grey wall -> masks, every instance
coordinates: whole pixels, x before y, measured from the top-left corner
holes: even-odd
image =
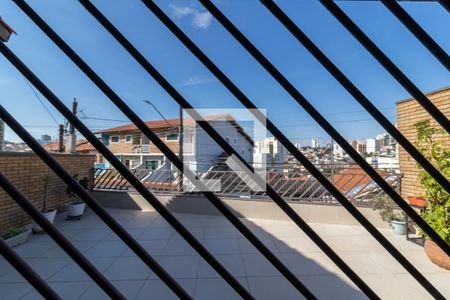
[[[316,223],[350,225],[360,225],[341,205],[325,205],[294,203],[290,202],[290,206],[307,222]],[[238,199],[222,198],[229,207],[233,209],[238,216],[246,218],[258,218],[280,220],[290,220],[273,201],[250,199]],[[180,213],[202,214],[221,215],[203,196],[183,196],[157,195],[158,198],[170,211]],[[150,211],[155,211],[140,194],[136,193],[93,191],[94,196],[103,206],[112,208],[135,209]],[[381,220],[378,212],[366,207],[358,207],[359,211],[375,226],[381,228],[387,228],[390,226]]]

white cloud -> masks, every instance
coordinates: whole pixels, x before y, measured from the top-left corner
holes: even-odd
[[[210,77],[202,76],[192,76],[194,77],[189,77],[189,78],[181,82],[180,86],[193,86],[200,85],[212,82],[214,81],[214,79]]]
[[[199,28],[205,29],[209,27],[211,25],[212,21],[212,15],[207,11],[201,11],[198,9],[186,6],[180,6],[173,4],[169,5],[172,11],[173,16],[179,19],[183,18],[184,17],[192,17],[192,21],[191,24],[196,27]]]
[[[179,6],[172,4],[170,4],[170,8],[172,9],[172,12],[175,17],[180,18],[193,14],[196,11],[192,8],[188,7]]]
[[[192,24],[197,27],[204,29],[208,28],[211,25],[212,21],[212,15],[208,12],[200,12],[198,11],[194,13],[194,17],[192,21]]]

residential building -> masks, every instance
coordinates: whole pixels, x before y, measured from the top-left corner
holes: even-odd
[[[341,160],[342,159],[345,157],[345,152],[341,146],[335,142],[333,144],[333,159]]]
[[[319,146],[319,144],[316,138],[312,138],[311,143],[311,148],[318,148]]]
[[[40,139],[38,140],[40,144],[47,144],[51,142],[52,138],[50,135],[44,134],[45,135],[41,135]]]
[[[439,124],[428,114],[416,100],[411,98],[410,98],[397,102],[397,126],[399,130],[410,142],[415,142],[417,133],[413,126],[416,122],[428,119],[431,119],[431,125],[437,128],[441,128]],[[420,185],[419,176],[419,170],[414,159],[400,146],[398,146],[400,170],[403,175],[402,184],[402,197],[423,195],[423,191]],[[427,93],[427,98],[448,118],[450,118],[450,86],[431,92]],[[443,146],[450,148],[450,136],[446,133],[437,137],[443,142]]]
[[[5,139],[4,144],[3,151],[8,152],[28,152],[32,150],[28,147],[28,145],[22,142],[16,142],[18,143],[7,141]]]
[[[366,151],[368,154],[372,154],[377,153],[380,151],[380,140],[374,138],[370,138],[366,140]]]
[[[256,168],[263,166],[265,164],[267,170],[282,171],[284,163],[287,161],[287,150],[278,140],[273,137],[266,137],[263,141],[255,142],[255,150],[253,154],[253,161]]]
[[[352,147],[360,154],[366,154],[367,152],[366,140],[355,140],[353,141],[352,142]]]
[[[129,124],[98,131],[103,142],[125,165],[131,169],[142,168],[153,170],[160,168],[166,164],[166,159],[162,152],[145,136],[140,131],[134,124]],[[205,171],[223,161],[226,156],[220,146],[192,119],[188,118],[183,119],[184,130],[183,141],[183,161],[192,171]],[[253,164],[253,140],[246,134],[241,126],[233,119],[230,114],[205,116],[205,118],[228,143],[249,163]],[[146,124],[173,152],[179,155],[179,138],[178,133],[179,119],[171,119],[167,120],[148,121]],[[109,164],[106,162],[106,168]]]
[[[400,168],[399,167],[399,161],[398,157],[386,156],[371,156],[366,158],[367,162],[369,162],[374,168],[379,169],[388,170],[392,171],[399,172]]]

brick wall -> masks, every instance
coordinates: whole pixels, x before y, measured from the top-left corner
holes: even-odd
[[[48,194],[48,208],[55,208],[62,212],[65,208],[65,204],[69,202],[65,192],[66,186],[34,153],[6,152],[0,152],[0,171],[4,173],[9,179],[14,184],[28,197],[38,209],[42,209],[42,202],[44,191],[42,176],[47,173],[50,175],[50,180]],[[25,212],[0,188],[0,233],[12,228],[28,224],[32,221]],[[71,174],[78,174],[80,179],[86,176],[92,180],[92,174],[91,170],[95,159],[95,155],[59,154],[52,154],[61,165]]]
[[[397,125],[400,132],[406,136],[410,142],[416,142],[416,131],[413,127],[413,124],[419,121],[427,119],[431,119],[431,125],[437,128],[442,128],[432,118],[420,105],[416,100],[412,99],[397,102]],[[402,180],[402,196],[406,199],[407,196],[419,196],[423,194],[418,177],[419,170],[416,165],[415,161],[403,148],[399,146],[399,153],[400,171],[404,174],[404,178]],[[450,87],[448,87],[443,89],[427,94],[428,98],[450,119]],[[437,138],[441,139],[446,147],[450,147],[450,137],[447,133]]]

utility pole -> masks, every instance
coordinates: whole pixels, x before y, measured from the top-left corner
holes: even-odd
[[[331,152],[330,150],[331,158],[331,182],[334,186],[334,141],[335,140],[331,139]]]
[[[179,106],[179,152],[179,157],[184,167],[183,152],[183,137],[184,133],[183,122],[183,110],[181,106]],[[179,178],[179,182],[178,191],[183,191],[183,177],[182,170],[179,170],[180,175]]]
[[[65,125],[61,124],[59,126],[59,133],[58,137],[59,145],[59,152],[64,152],[64,126]]]
[[[69,123],[69,132],[67,137],[66,144],[65,152],[68,153],[75,153],[76,151],[76,138],[75,129],[72,123]],[[77,114],[77,110],[78,104],[76,100],[76,98],[74,98],[72,105],[72,113],[76,116]]]

